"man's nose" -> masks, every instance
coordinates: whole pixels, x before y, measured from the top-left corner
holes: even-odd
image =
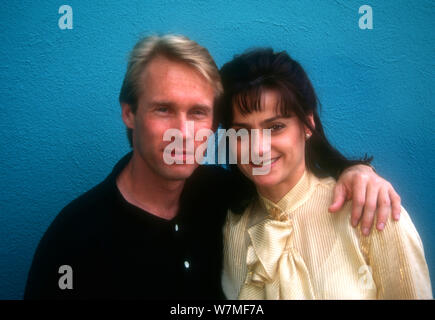
[[[177,127],[181,132],[182,136],[184,140],[192,140],[194,136],[194,125],[193,121],[189,120],[188,121],[186,115],[182,114],[181,113],[177,120]]]

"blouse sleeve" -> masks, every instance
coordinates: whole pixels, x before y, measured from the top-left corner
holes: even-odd
[[[423,244],[406,210],[402,208],[400,221],[395,221],[389,220],[386,225],[384,231],[373,230],[370,237],[369,254],[369,262],[372,269],[372,274],[377,290],[377,299],[432,299],[432,291],[428,268],[424,254]]]

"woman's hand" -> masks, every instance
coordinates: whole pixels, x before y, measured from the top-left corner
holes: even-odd
[[[346,200],[352,200],[352,205],[351,224],[355,228],[361,220],[361,229],[364,235],[369,235],[375,216],[375,210],[377,213],[377,222],[376,226],[379,231],[383,230],[391,209],[393,217],[396,221],[400,219],[401,203],[400,197],[396,192],[390,183],[382,178],[374,172],[372,168],[366,165],[355,165],[345,170],[339,178],[334,190],[334,198],[333,202],[329,208],[329,212],[337,212],[342,208]]]

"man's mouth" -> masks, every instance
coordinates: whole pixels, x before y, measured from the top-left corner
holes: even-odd
[[[171,156],[181,155],[186,156],[190,156],[194,155],[193,153],[189,152],[188,152],[185,150],[172,150],[171,152]]]
[[[194,152],[190,152],[186,150],[181,149],[177,150],[172,149],[171,151],[167,150],[162,150],[163,153],[166,154],[173,156],[180,155],[193,156],[194,154]]]
[[[170,152],[166,152],[166,154],[170,154],[170,156],[171,158],[176,160],[177,161],[182,161],[184,164],[189,158],[189,162],[193,160],[194,162],[194,153],[184,150],[171,150]]]

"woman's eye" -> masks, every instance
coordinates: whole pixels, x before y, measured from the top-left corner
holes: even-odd
[[[273,125],[268,129],[271,129],[272,133],[274,131],[277,131],[284,128],[286,126],[282,124],[275,124]]]

